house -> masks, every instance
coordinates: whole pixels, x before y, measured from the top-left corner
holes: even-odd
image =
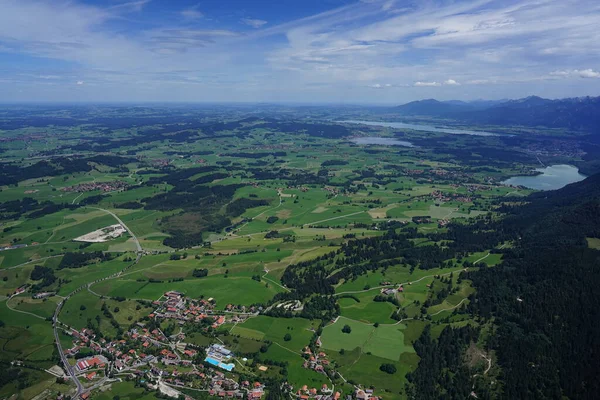
[[[89,381],[93,379],[97,374],[97,372],[95,371],[92,372],[86,375],[86,379]]]
[[[359,400],[368,400],[370,396],[363,390],[361,389],[357,389],[355,393],[355,397]]]
[[[76,365],[79,370],[81,371],[85,370],[89,368],[96,367],[102,368],[105,366],[105,362],[100,359],[98,356],[79,361]]]

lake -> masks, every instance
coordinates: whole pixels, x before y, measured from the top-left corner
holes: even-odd
[[[378,126],[402,129],[409,129],[418,131],[435,132],[439,133],[456,134],[479,136],[500,136],[502,135],[489,132],[479,131],[475,131],[451,128],[438,127],[430,125],[420,124],[415,124],[396,122],[369,121],[355,120],[346,120],[344,121],[336,121],[342,123],[346,123],[359,124],[371,126]]]
[[[542,173],[535,176],[516,176],[502,182],[504,185],[522,186],[533,189],[540,190],[554,190],[559,189],[571,183],[578,182],[586,178],[586,176],[580,174],[578,168],[570,165],[555,165],[544,168],[535,169]]]
[[[349,140],[353,142],[360,145],[375,145],[394,146],[415,147],[413,144],[407,141],[398,140],[393,138],[385,137],[360,137],[354,138]]]

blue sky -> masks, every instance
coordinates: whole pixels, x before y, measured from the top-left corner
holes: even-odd
[[[79,102],[110,101],[293,102],[316,103],[398,104],[422,98],[455,99],[480,99],[517,98],[535,94],[550,98],[600,95],[600,3],[596,0],[353,0],[132,0],[0,0],[0,102],[41,101]]]

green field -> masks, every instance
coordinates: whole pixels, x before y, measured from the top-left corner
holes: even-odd
[[[390,317],[397,307],[388,302],[374,302],[373,298],[377,292],[377,290],[353,295],[361,301],[358,302],[352,298],[340,298],[338,301],[341,308],[341,315],[348,318],[368,323],[373,323],[377,322],[382,323],[393,323],[394,321]]]
[[[320,321],[316,320],[312,321],[301,318],[295,318],[291,319],[285,318],[275,318],[264,316],[252,317],[242,324],[236,325],[231,331],[232,334],[252,339],[261,340],[267,340],[279,344],[296,352],[301,352],[303,348],[307,345],[314,333],[313,331],[319,326]],[[286,334],[291,334],[291,341],[283,340]]]
[[[476,322],[460,305],[467,305],[475,291],[470,276],[460,274],[468,265],[471,272],[503,263],[502,243],[464,244],[460,227],[500,220],[504,197],[513,206],[533,191],[501,185],[502,180],[538,167],[537,148],[508,153],[503,139],[333,123],[336,118],[383,118],[358,109],[321,111],[284,108],[269,116],[239,108],[187,107],[161,108],[86,107],[37,110],[22,108],[1,114],[2,122],[17,128],[2,130],[3,184],[0,188],[0,246],[27,245],[0,251],[0,360],[23,359],[35,369],[31,376],[37,380],[18,395],[28,400],[46,390],[49,398],[66,389],[40,371],[57,363],[51,318],[59,301],[68,296],[58,320],[77,329],[90,326],[108,339],[130,339],[124,333],[137,323],[152,324],[146,317],[155,309],[147,304],[174,289],[193,299],[214,298],[217,312],[228,317],[225,324],[213,330],[201,324],[158,320],[161,329],[174,328],[186,335],[182,342],[202,347],[221,342],[246,361],[230,375],[234,379],[290,382],[294,387],[332,385],[330,377],[303,367],[305,347],[318,337],[331,364],[350,384],[330,371],[337,390],[351,395],[354,384],[373,388],[382,399],[406,399],[406,374],[415,370],[420,360],[412,346],[428,325],[435,340],[447,326],[459,327]],[[110,389],[93,391],[92,399],[147,400],[155,395],[127,381],[112,383]],[[72,239],[118,222],[109,212],[118,216],[131,232],[102,243],[79,243]],[[354,144],[350,139],[362,136],[401,137],[419,145],[411,147]],[[262,307],[264,315],[254,315],[236,324],[224,310],[229,304]],[[18,128],[27,118],[14,117],[12,113],[45,119],[59,118],[64,124]],[[64,268],[65,253],[86,253],[100,251],[96,261],[82,261]],[[404,290],[387,299],[379,297],[381,288],[402,285]],[[0,387],[0,398],[9,398],[17,389],[13,383]],[[286,301],[299,301],[300,307],[292,313],[276,305]],[[393,376],[379,370],[382,364],[394,364],[398,371]],[[38,291],[57,294],[44,300],[32,299]],[[59,334],[62,346],[71,346],[74,338]],[[587,238],[589,248],[600,248],[600,239]],[[550,133],[532,128],[529,138]],[[104,126],[114,117],[123,127]],[[26,292],[8,299],[20,287]],[[412,220],[418,216],[430,217],[430,221]],[[351,326],[351,333],[341,332],[345,324]],[[267,372],[256,368],[267,364]],[[143,251],[137,253],[137,239]]]
[[[348,319],[340,316],[336,322],[324,328],[321,338],[323,348],[338,352],[342,349],[351,351],[358,348],[364,353],[370,353],[375,356],[388,359],[395,361],[399,360],[401,354],[406,353],[414,353],[412,346],[405,344],[404,337],[404,332],[406,325],[401,324],[385,325],[381,325],[377,328],[372,325]],[[346,325],[351,326],[351,333],[346,333],[342,332],[342,328]]]
[[[157,300],[165,291],[174,290],[184,293],[187,297],[198,298],[202,296],[216,299],[218,308],[223,308],[228,304],[235,304],[248,305],[265,302],[282,289],[275,285],[271,284],[267,287],[268,283],[253,281],[249,275],[224,277],[220,275],[218,276],[174,282],[153,283],[149,282],[140,282],[128,279],[116,279],[107,281],[94,286],[94,290],[98,293],[110,296],[121,296],[138,299]]]

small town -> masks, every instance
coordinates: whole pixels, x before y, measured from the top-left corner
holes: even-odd
[[[203,332],[213,331],[226,323],[240,323],[258,314],[257,310],[228,304],[223,312],[215,309],[216,300],[212,298],[206,299],[192,299],[177,291],[167,291],[158,299],[152,302],[153,311],[140,321],[135,322],[120,338],[108,340],[90,328],[75,329],[63,326],[63,332],[72,338],[72,346],[64,351],[74,373],[82,383],[83,388],[80,398],[84,400],[93,398],[94,393],[109,390],[111,382],[134,381],[136,385],[172,398],[194,399],[183,392],[187,390],[205,392],[211,397],[222,398],[259,399],[265,395],[265,382],[248,379],[248,360],[235,354],[223,344],[213,343],[207,346],[200,346],[186,342],[186,335],[182,328],[187,322],[202,327]],[[343,395],[332,385],[322,384],[319,388],[306,385],[296,388],[285,382],[281,388],[294,399],[337,400]],[[312,351],[307,345],[301,353],[305,359],[303,367],[327,376],[335,373],[325,351]],[[371,389],[357,388],[354,396],[348,395],[346,399],[377,399]],[[175,322],[180,328],[179,332],[168,335],[160,327],[163,321]],[[49,371],[59,379],[66,379],[68,375],[56,365]],[[52,293],[39,293],[34,296],[40,298],[55,295]],[[266,372],[269,368],[264,365],[257,365],[258,371]],[[57,399],[67,399],[67,395],[61,395]],[[318,339],[316,345],[321,346]]]
[[[110,181],[108,182],[91,182],[74,185],[61,188],[62,191],[67,192],[75,192],[80,193],[94,191],[111,192],[118,191],[126,189],[130,185],[125,182],[121,181]]]

